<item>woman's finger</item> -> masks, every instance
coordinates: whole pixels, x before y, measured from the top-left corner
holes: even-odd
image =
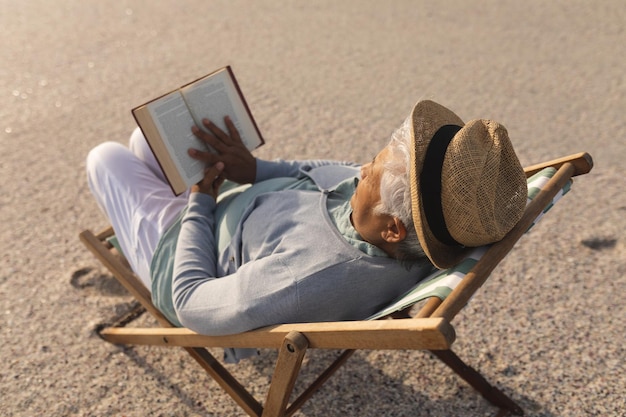
[[[237,129],[229,116],[226,116],[224,120],[228,130],[230,138],[231,138],[234,143],[240,144],[242,143],[240,135],[238,130]]]
[[[204,175],[202,180],[196,184],[191,187],[191,193],[199,192],[203,193],[208,194],[216,198],[220,187],[224,180],[222,176],[223,171],[225,166],[223,162],[218,162],[204,169]]]
[[[219,177],[224,168],[224,163],[222,162],[217,162],[217,163],[210,166],[205,170],[205,179],[207,179],[211,182],[215,181],[215,179]]]
[[[219,175],[213,182],[212,186],[215,191],[218,191],[221,186],[225,180],[225,178],[221,175]]]
[[[210,165],[217,163],[220,157],[211,152],[202,151],[192,148],[187,150],[189,155],[193,158],[204,162]]]
[[[202,122],[205,127],[212,133],[214,137],[218,139],[224,143],[227,144],[231,141],[228,135],[220,128],[208,119],[203,119]]]
[[[204,131],[196,126],[192,126],[191,130],[194,135],[199,139],[218,152],[222,152],[226,149],[227,145],[221,140],[216,137],[213,133]]]

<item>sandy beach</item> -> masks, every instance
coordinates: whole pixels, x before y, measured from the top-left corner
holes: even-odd
[[[626,57],[626,7],[623,1],[392,1],[156,1],[0,0],[0,100],[0,178],[1,265],[0,270],[0,416],[241,416],[234,402],[180,349],[113,346],[94,335],[94,326],[127,309],[132,298],[77,240],[83,229],[99,230],[108,224],[89,192],[85,175],[85,155],[97,144],[109,140],[126,143],[135,125],[129,109],[226,64],[232,66],[267,143],[254,154],[261,158],[329,158],[367,163],[419,99],[432,99],[452,109],[465,120],[490,117],[506,126],[523,166],[586,150],[596,161],[592,173],[576,180],[572,190],[516,247],[454,323],[458,334],[454,351],[520,404],[529,417],[626,416],[626,341],[624,321],[626,314],[626,193],[623,164],[626,157]],[[297,416],[494,416],[495,408],[428,353],[417,351],[361,351],[300,411]],[[259,399],[264,398],[276,353],[265,351],[257,358],[229,367]],[[305,364],[301,379],[308,382],[337,352],[313,352]],[[146,315],[138,324],[151,327],[156,322]]]

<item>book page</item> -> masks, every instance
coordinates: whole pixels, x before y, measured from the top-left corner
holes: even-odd
[[[204,177],[204,163],[194,159],[188,155],[188,149],[193,148],[202,150],[206,149],[206,145],[192,134],[191,128],[195,124],[193,119],[187,108],[186,104],[181,94],[177,92],[163,97],[149,104],[148,108],[152,116],[156,126],[177,167],[180,174],[185,178],[185,181],[189,186],[198,182]]]
[[[237,89],[232,80],[228,71],[222,70],[181,89],[188,106],[198,127],[204,129],[201,122],[203,118],[207,118],[225,132],[229,132],[224,122],[224,117],[229,115],[247,148],[251,150],[259,146],[262,141]]]

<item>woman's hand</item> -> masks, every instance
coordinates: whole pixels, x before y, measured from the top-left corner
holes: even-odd
[[[202,123],[209,133],[194,126],[192,130],[195,136],[206,143],[217,152],[205,152],[194,149],[189,149],[189,155],[194,158],[205,162],[209,167],[219,162],[223,162],[224,166],[223,173],[224,178],[242,184],[254,182],[256,177],[256,159],[246,147],[242,141],[239,133],[230,118],[227,115],[224,120],[227,127],[228,133],[223,131],[213,123],[207,119],[203,119]]]
[[[191,187],[191,193],[199,192],[210,195],[216,200],[219,192],[219,189],[225,178],[221,176],[224,169],[224,162],[218,162],[205,169],[204,178],[200,182],[196,184]]]

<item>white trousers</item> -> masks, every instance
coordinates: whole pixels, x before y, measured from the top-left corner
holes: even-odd
[[[150,266],[156,246],[164,232],[170,227],[187,203],[188,192],[176,197],[168,184],[141,131],[137,128],[131,135],[128,148],[116,142],[107,142],[97,146],[88,154],[86,166],[89,186],[99,206],[111,223],[120,245],[132,268],[149,290],[151,289]]]

